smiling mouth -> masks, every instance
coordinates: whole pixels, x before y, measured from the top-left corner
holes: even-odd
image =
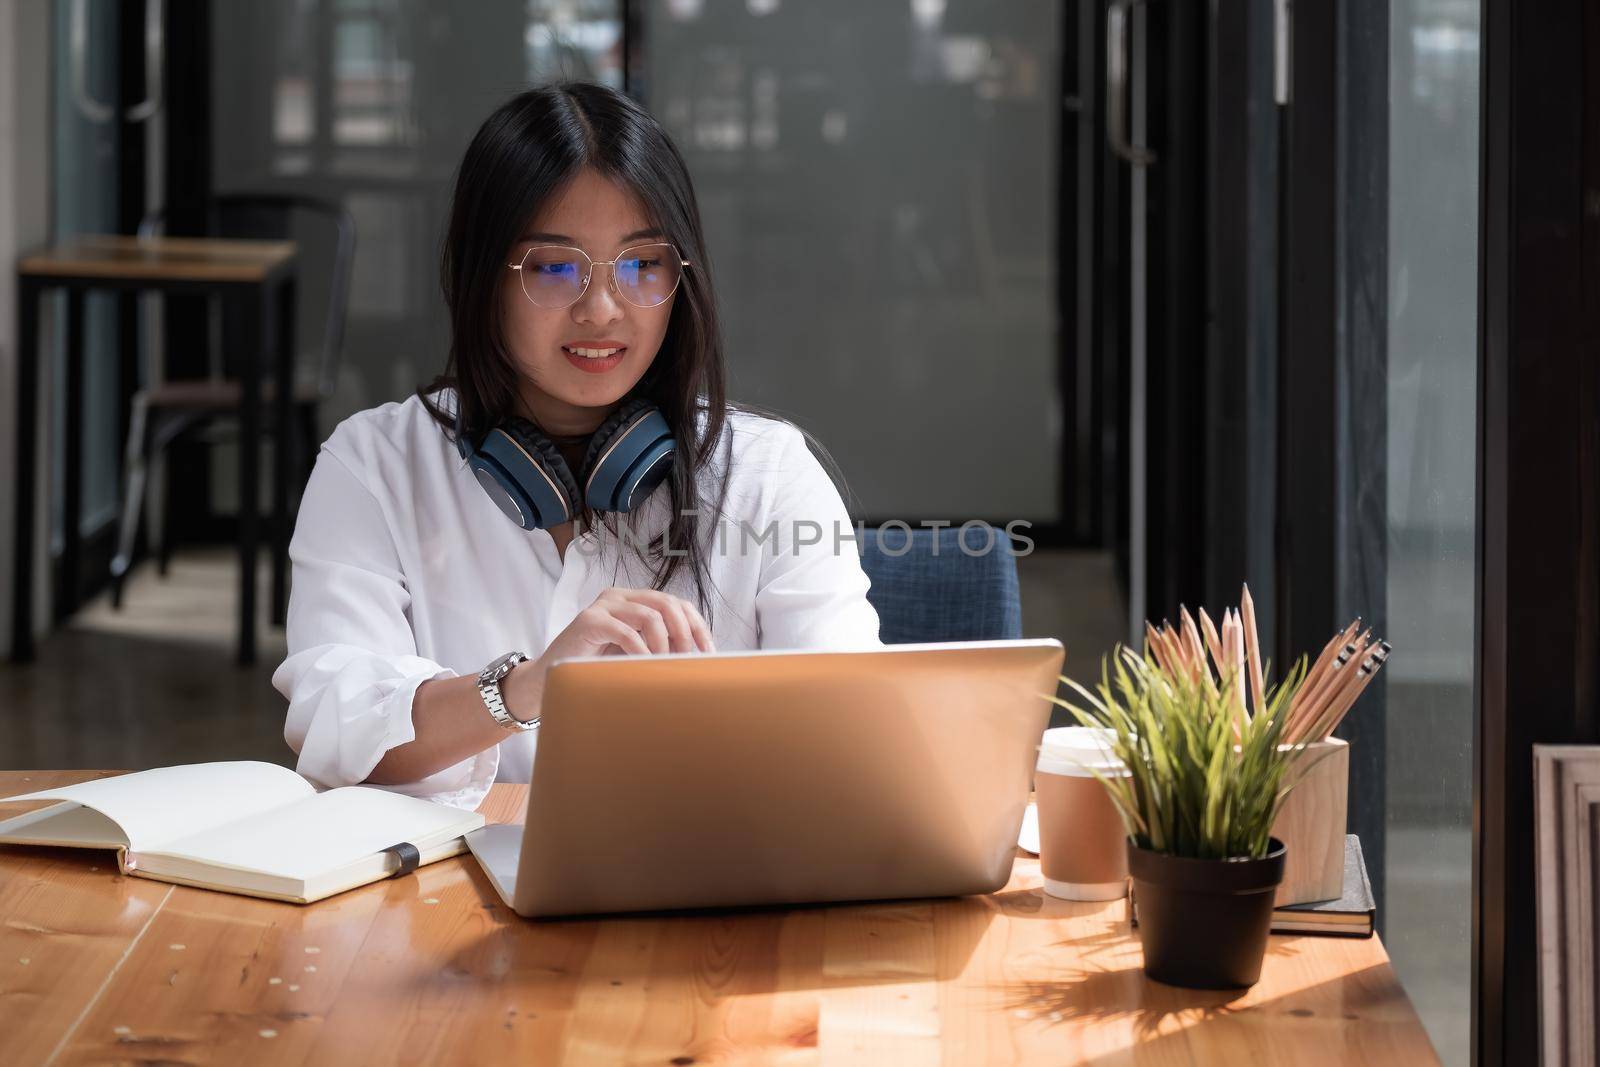
[[[602,359],[617,355],[625,351],[627,347],[603,348],[574,348],[562,344],[562,350],[571,355],[587,359]]]

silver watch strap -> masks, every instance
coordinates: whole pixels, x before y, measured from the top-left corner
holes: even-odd
[[[517,665],[528,660],[525,655],[515,654],[504,664],[504,668],[493,676],[480,675],[478,682],[479,691],[486,707],[495,721],[508,730],[520,732],[533,729],[539,725],[539,718],[523,721],[511,715],[505,704],[500,682]]]

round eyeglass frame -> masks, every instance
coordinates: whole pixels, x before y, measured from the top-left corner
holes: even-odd
[[[582,249],[575,246],[551,244],[538,244],[529,246],[521,260],[507,266],[519,274],[519,286],[530,303],[545,310],[564,310],[582,300],[591,282],[595,267],[609,265],[612,269],[609,274],[610,287],[617,297],[631,306],[643,309],[659,307],[671,300],[684,277],[682,268],[672,289],[656,304],[641,304],[629,298],[621,289],[616,280],[616,263],[638,248],[667,247],[679,260],[680,268],[690,267],[692,262],[681,258],[681,253],[671,241],[649,241],[624,248],[610,261],[595,261]],[[561,249],[576,252],[589,264],[578,294],[569,302],[556,306],[539,303],[527,292],[525,264],[532,252],[540,249]]]

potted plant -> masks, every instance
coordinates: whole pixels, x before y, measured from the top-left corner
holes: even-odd
[[[1114,801],[1128,833],[1128,859],[1146,975],[1160,982],[1192,988],[1240,988],[1258,981],[1271,922],[1274,895],[1283,874],[1285,849],[1270,833],[1284,796],[1303,773],[1304,744],[1284,744],[1286,710],[1306,671],[1303,659],[1279,685],[1268,685],[1260,666],[1245,664],[1258,656],[1252,634],[1247,642],[1237,615],[1225,615],[1220,635],[1201,612],[1207,634],[1205,646],[1186,612],[1180,630],[1149,628],[1143,654],[1119,645],[1107,659],[1094,692],[1067,678],[1060,679],[1084,699],[1082,705],[1052,697],[1086,726],[1100,727],[1127,772],[1123,777],[1096,774]]]

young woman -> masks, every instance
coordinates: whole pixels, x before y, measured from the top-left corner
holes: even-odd
[[[445,374],[412,398],[352,415],[325,442],[304,496],[290,549],[293,583],[287,623],[288,656],[272,680],[289,701],[286,734],[303,775],[326,787],[366,782],[475,808],[492,782],[529,780],[546,671],[560,657],[877,645],[878,625],[843,499],[796,426],[725,398],[725,366],[699,214],[687,168],[663,129],[631,98],[598,85],[566,83],[525,92],[497,109],[474,135],[459,168],[440,272],[453,337]]]

